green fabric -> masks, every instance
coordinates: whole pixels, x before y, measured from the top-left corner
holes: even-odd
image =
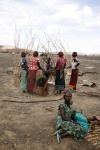
[[[27,90],[27,70],[21,70],[21,76],[20,81],[21,79],[20,84],[20,89],[23,90]]]
[[[56,130],[61,129],[68,133],[70,136],[77,140],[82,141],[84,138],[85,133],[86,133],[84,129],[78,124],[73,123],[69,121],[66,121],[62,120],[60,112],[60,107],[64,107],[66,117],[71,117],[74,110],[72,110],[74,109],[70,107],[64,102],[60,103],[60,104],[58,108],[58,117],[57,117],[55,122],[56,124]]]
[[[37,69],[36,76],[36,81],[40,79],[41,78],[43,78],[43,71],[39,69],[38,71]]]

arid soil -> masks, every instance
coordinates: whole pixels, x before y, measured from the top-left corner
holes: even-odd
[[[81,142],[76,141],[69,137],[63,138],[60,144],[57,143],[56,135],[54,137],[55,129],[55,119],[57,115],[58,104],[63,101],[62,96],[64,95],[56,96],[53,95],[53,91],[54,85],[49,85],[49,95],[44,97],[45,96],[38,96],[33,94],[23,93],[21,92],[19,87],[14,87],[13,72],[13,55],[10,53],[0,53],[0,150],[56,150],[96,150],[97,148],[87,141]],[[73,99],[72,97],[74,107],[80,108],[85,116],[91,117],[91,116],[100,114],[100,97],[94,96],[95,95],[90,96],[87,94],[83,94],[83,92],[95,92],[100,93],[100,56],[78,56],[79,60],[81,64],[80,63],[79,71],[84,73],[83,75],[78,77],[77,91],[73,93]],[[82,86],[83,80],[87,80],[90,84],[92,82],[97,85],[93,87],[89,86]],[[67,73],[66,78],[66,87],[70,77]],[[68,74],[71,70],[67,70]]]

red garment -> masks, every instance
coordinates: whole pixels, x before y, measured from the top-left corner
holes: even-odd
[[[42,70],[38,70],[36,73],[36,83],[34,87],[33,92],[39,95],[48,95],[48,88],[47,83],[48,79],[47,78],[43,76],[43,74]]]
[[[58,58],[57,61],[57,71],[59,69],[60,71],[60,68],[61,62],[63,66],[66,65],[66,59],[62,57],[63,58]]]
[[[29,70],[28,77],[28,83],[27,90],[31,92],[32,92],[35,85],[36,79],[36,71],[38,70]]]
[[[70,81],[68,86],[72,87],[72,88],[76,87],[78,76],[78,69],[72,69],[72,71]]]
[[[32,57],[34,56],[30,57],[30,63],[28,77],[28,86],[27,87],[28,91],[32,92],[36,81],[36,72],[38,68],[38,62],[40,62],[39,58],[37,57]]]
[[[39,62],[40,64],[40,61],[38,57],[30,57],[30,64],[29,69],[32,70],[37,70],[38,68],[37,62],[38,63]]]

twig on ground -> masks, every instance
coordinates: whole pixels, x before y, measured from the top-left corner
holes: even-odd
[[[1,101],[5,102],[9,102],[22,103],[35,103],[48,102],[55,102],[59,100],[62,100],[64,98],[61,98],[56,100],[52,100],[46,101],[47,100],[35,101],[22,101],[10,100],[9,100],[6,99]]]

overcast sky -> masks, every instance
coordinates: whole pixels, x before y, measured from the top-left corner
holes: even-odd
[[[40,45],[45,46],[46,44],[46,40],[50,42],[52,42],[53,45],[59,41],[61,47],[62,44],[66,50],[67,51],[76,51],[82,53],[90,54],[91,53],[95,53],[100,54],[100,0],[0,0],[0,45],[10,45],[12,46],[16,44],[20,47],[25,47],[30,44],[31,41],[31,47],[35,42],[35,45],[42,46]],[[60,46],[59,49],[60,51]]]

